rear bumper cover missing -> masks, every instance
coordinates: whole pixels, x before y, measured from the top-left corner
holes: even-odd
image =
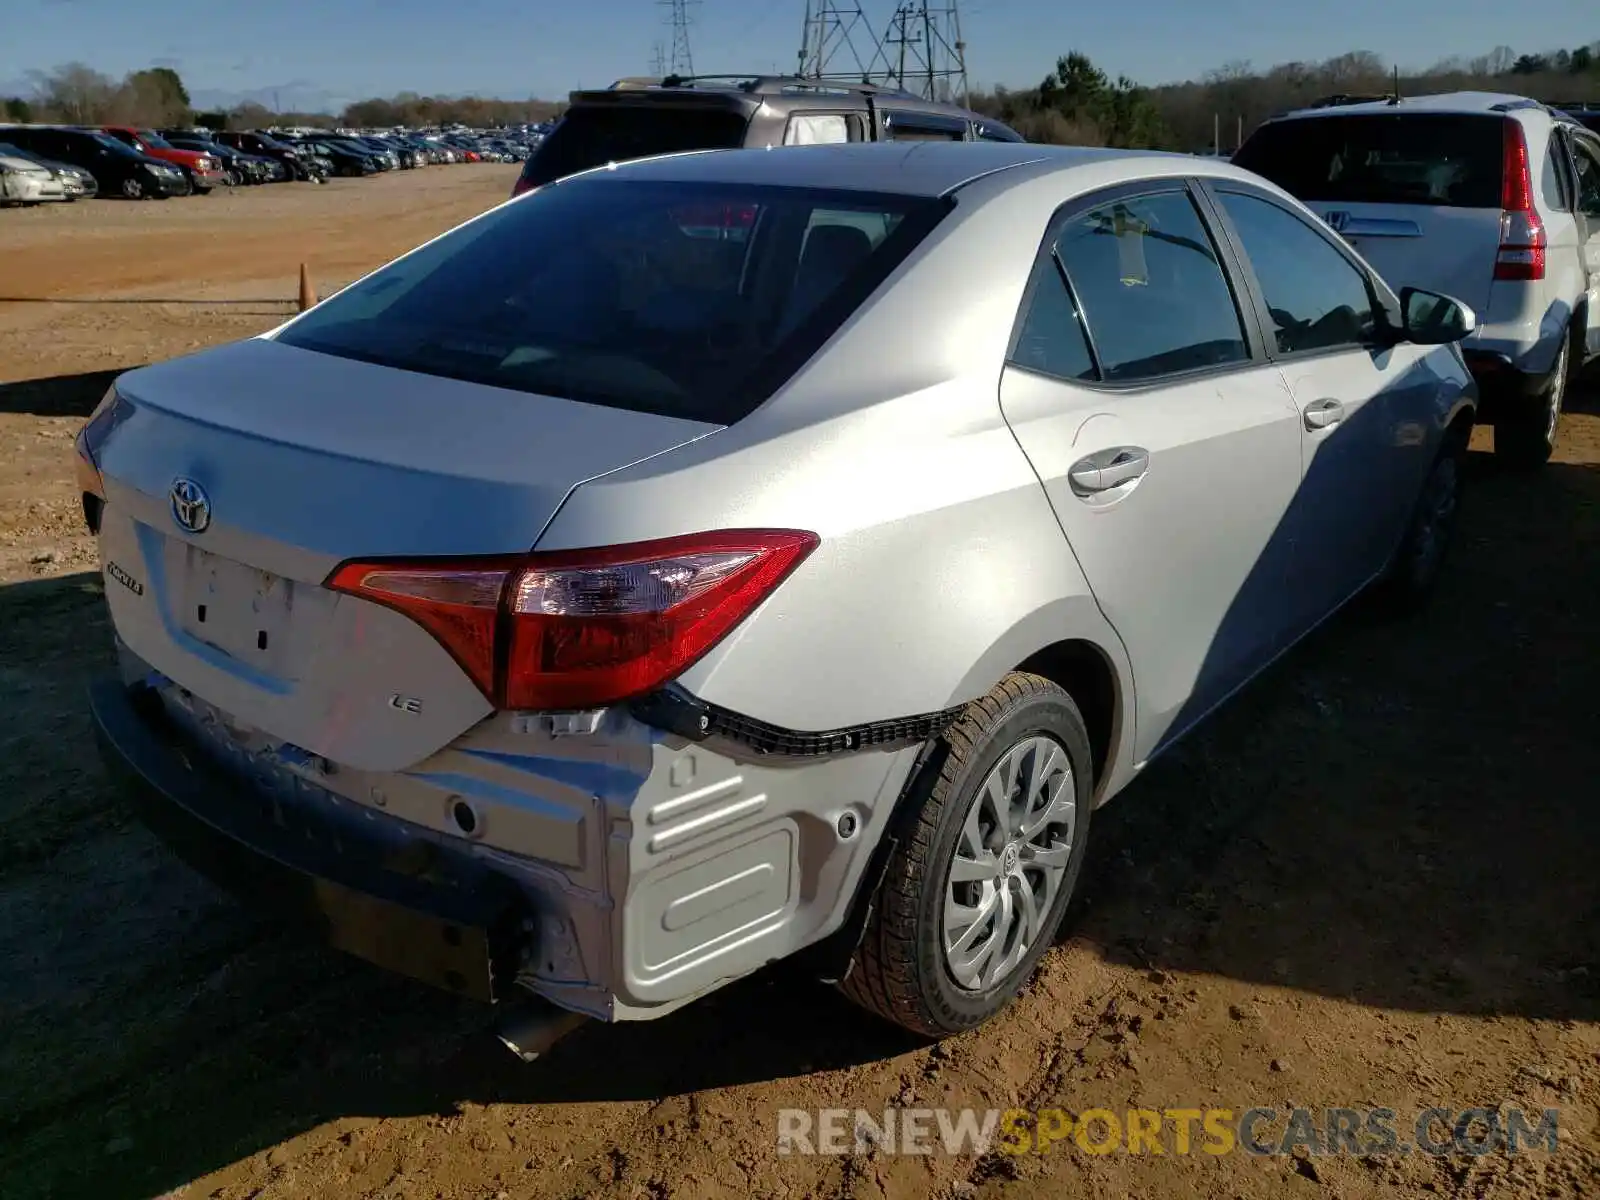
[[[515,889],[491,873],[441,854],[413,853],[400,863],[374,843],[347,835],[331,822],[315,822],[278,804],[186,749],[173,734],[156,693],[108,679],[90,687],[90,709],[102,760],[133,804],[139,818],[192,867],[227,890],[289,922],[302,925],[328,944],[389,970],[487,1002],[508,994],[519,957],[522,914]]]

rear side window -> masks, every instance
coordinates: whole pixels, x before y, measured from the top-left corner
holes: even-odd
[[[407,370],[615,407],[728,425],[743,417],[800,366],[948,211],[941,199],[822,190],[647,182],[604,174],[566,182],[492,211],[330,298],[277,335],[284,344]]]
[[[1271,317],[1278,351],[1285,354],[1317,351],[1364,344],[1375,334],[1376,322],[1373,300],[1365,276],[1329,242],[1292,213],[1262,198],[1222,191],[1218,196],[1250,261]]]
[[[786,127],[783,140],[785,145],[807,145],[845,143],[850,140],[848,120],[844,114],[797,114],[791,117]]]
[[[1106,203],[1072,219],[1057,240],[1055,251],[1077,295],[1104,382],[1130,382],[1249,360],[1249,351],[1241,318],[1214,244],[1187,192],[1177,191]]]
[[[1266,123],[1251,135],[1232,161],[1263,176],[1303,201],[1408,204],[1471,208],[1500,207],[1505,118],[1491,115],[1401,114],[1382,113],[1315,117]]]
[[[1023,368],[1064,379],[1091,381],[1098,377],[1080,313],[1066,283],[1057,257],[1053,254],[1039,266],[1010,361]]]
[[[1592,218],[1600,215],[1600,142],[1589,138],[1572,138],[1571,143],[1577,179],[1577,206],[1579,211]]]
[[[660,154],[699,150],[736,148],[742,146],[749,118],[738,110],[715,107],[625,105],[585,107],[571,109],[528,161],[522,179],[536,187],[563,177],[606,164]]]

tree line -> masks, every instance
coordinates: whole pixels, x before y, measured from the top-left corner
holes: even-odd
[[[977,91],[968,100],[972,108],[1005,121],[1032,142],[1231,153],[1239,138],[1271,115],[1335,94],[1387,94],[1397,85],[1402,95],[1463,90],[1511,91],[1555,103],[1600,102],[1600,45],[1599,41],[1569,49],[1519,54],[1503,46],[1477,58],[1445,60],[1424,71],[1395,72],[1375,53],[1357,50],[1316,62],[1289,62],[1258,70],[1248,62],[1230,62],[1193,81],[1149,88],[1124,77],[1111,78],[1080,51],[1064,55],[1036,88]],[[551,119],[565,106],[556,101],[424,96],[413,92],[355,102],[338,113],[275,112],[259,104],[245,104],[224,112],[195,112],[178,72],[163,66],[132,72],[119,82],[78,62],[35,74],[33,96],[0,99],[5,120],[153,126],[200,124],[215,128],[258,128],[273,125],[378,127],[463,125],[480,128]]]
[[[1424,71],[1394,71],[1375,53],[1357,50],[1317,62],[1286,62],[1260,71],[1245,61],[1229,63],[1194,81],[1154,87],[1142,86],[1125,77],[1111,78],[1082,53],[1067,53],[1037,87],[1017,90],[999,88],[971,95],[972,108],[1007,122],[1031,142],[1230,153],[1238,140],[1270,116],[1333,95],[1388,95],[1397,85],[1401,95],[1473,90],[1519,93],[1551,103],[1600,102],[1600,41],[1574,48],[1520,55],[1505,46],[1473,59],[1447,59]]]
[[[118,81],[81,63],[70,63],[50,71],[32,73],[33,96],[0,98],[0,117],[7,121],[93,125],[108,124],[159,127],[199,125],[209,128],[260,128],[274,125],[325,127],[427,127],[460,124],[478,129],[545,120],[557,114],[564,105],[539,99],[515,100],[474,97],[430,97],[407,91],[388,99],[372,98],[349,105],[341,113],[276,111],[258,103],[245,103],[224,111],[196,111],[179,74],[171,68],[159,67],[133,72]]]

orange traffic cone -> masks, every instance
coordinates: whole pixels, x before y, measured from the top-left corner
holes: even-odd
[[[317,297],[313,289],[306,264],[303,261],[300,265],[298,306],[300,311],[304,312],[318,303]]]

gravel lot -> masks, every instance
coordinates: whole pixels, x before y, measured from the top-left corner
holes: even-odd
[[[1163,1196],[1579,1196],[1600,1194],[1600,737],[1600,388],[1574,396],[1558,461],[1536,479],[1501,474],[1475,439],[1461,539],[1436,605],[1422,620],[1386,625],[1359,608],[1337,619],[1097,817],[1083,903],[1021,1003],[992,1026],[935,1048],[901,1038],[790,971],[772,970],[653,1025],[580,1029],[537,1067],[521,1068],[484,1034],[481,1014],[450,999],[281,937],[190,875],[116,808],[93,758],[80,687],[109,657],[97,574],[71,482],[71,437],[116,370],[263,330],[288,314],[302,260],[325,292],[506,196],[514,168],[464,166],[155,203],[95,203],[0,214],[0,693],[0,1180],[3,1197],[116,1196],[487,1198]],[[891,1105],[991,1108],[1389,1106],[1408,1119],[1426,1106],[1560,1108],[1556,1154],[1356,1158],[1089,1154],[1064,1144],[1045,1156],[778,1156],[778,1109]]]

